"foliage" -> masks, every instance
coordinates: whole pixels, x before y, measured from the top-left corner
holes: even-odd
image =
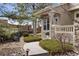
[[[14,4],[7,4],[10,5],[14,8],[10,11],[11,10],[5,10],[8,8],[4,9],[1,7],[1,10],[0,11],[1,11],[3,15],[0,16],[5,17],[9,17],[7,18],[11,19],[9,18],[18,20],[18,21],[21,25],[23,22],[23,20],[29,20],[27,19],[31,20],[29,19],[33,20],[33,24],[34,34],[36,34],[36,18],[39,18],[37,16],[33,16],[33,12],[34,13],[43,8],[49,5],[50,4],[41,3],[43,4],[37,3],[29,3],[31,4],[25,3],[18,3]],[[5,5],[7,5],[6,3]],[[4,5],[3,4],[3,6],[4,6]],[[30,16],[29,17],[29,15],[30,15]],[[34,22],[34,20],[35,20],[35,21]]]
[[[73,51],[73,47],[72,44],[66,43],[67,44],[63,44],[64,51],[66,52]]]
[[[45,40],[41,40],[39,44],[42,48],[50,52],[55,53],[59,53],[60,51],[60,53],[64,52],[68,52],[73,50],[73,46],[70,44],[66,43],[63,45],[63,49],[60,42],[61,41],[58,41],[54,39],[51,40],[49,39]]]
[[[33,42],[43,40],[41,38],[37,36],[30,35],[26,37],[24,37],[24,41],[27,42]]]
[[[49,39],[45,40],[41,40],[39,44],[40,44],[41,47],[48,51],[57,52],[61,52],[62,50],[61,45],[59,41],[55,40],[51,39],[53,40],[47,40]]]
[[[4,42],[13,41],[19,41],[20,37],[21,37],[19,33],[15,32],[8,31],[4,30],[5,31],[1,30],[0,35],[0,42]]]
[[[25,37],[30,35],[28,33],[25,33],[21,34]]]

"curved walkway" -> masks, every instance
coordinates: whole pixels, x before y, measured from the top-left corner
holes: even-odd
[[[26,49],[30,49],[29,54],[30,55],[38,55],[47,53],[47,51],[43,49],[39,46],[39,42],[32,42],[30,43],[25,43],[23,47],[24,51],[26,51]]]

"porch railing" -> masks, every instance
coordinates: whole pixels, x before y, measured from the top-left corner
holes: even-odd
[[[52,31],[55,31],[57,33],[73,33],[74,31],[74,25],[53,25],[52,27]]]
[[[53,31],[56,36],[57,33],[61,33],[59,34],[64,33],[68,33],[73,35],[72,42],[73,40],[73,45],[75,45],[75,26],[73,25],[52,25],[52,33]]]

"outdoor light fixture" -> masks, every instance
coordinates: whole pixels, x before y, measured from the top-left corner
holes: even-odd
[[[28,57],[30,49],[27,48],[26,50],[26,54]]]

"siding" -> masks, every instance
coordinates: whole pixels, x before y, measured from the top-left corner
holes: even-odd
[[[71,6],[69,5],[71,4],[63,4],[65,5],[61,5],[59,6],[54,8],[54,10],[58,12],[60,15],[60,23],[59,21],[60,25],[69,25],[73,24],[73,20],[72,19],[70,11],[69,13],[68,10]]]

